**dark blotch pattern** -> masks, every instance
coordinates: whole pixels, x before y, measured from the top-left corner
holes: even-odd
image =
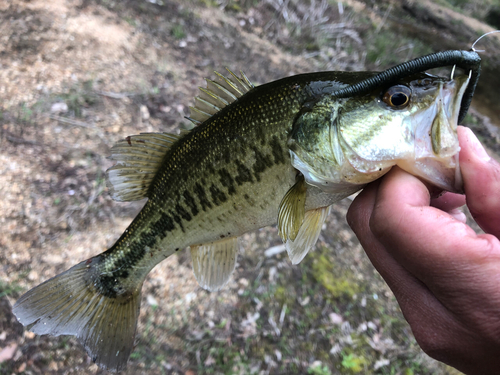
[[[276,136],[273,136],[272,141],[271,139],[270,145],[272,149],[272,153],[274,158],[274,162],[277,164],[284,164],[286,161],[285,157],[285,153],[282,148],[278,139]],[[288,155],[288,150],[286,152]]]
[[[155,222],[153,229],[155,233],[166,231],[167,232],[171,231],[175,229],[175,225],[173,220],[171,216],[164,212],[161,215],[159,220]]]
[[[227,196],[218,188],[214,185],[212,184],[210,187],[210,191],[212,199],[212,202],[217,206],[226,201],[227,201]]]
[[[192,217],[187,211],[186,209],[179,204],[178,203],[175,207],[175,209],[176,213],[182,217],[184,219],[188,221],[191,221]]]
[[[212,206],[207,196],[204,188],[198,183],[196,183],[194,187],[194,192],[197,196],[203,211],[205,211],[208,209],[212,208]]]
[[[190,193],[186,190],[183,192],[183,196],[186,204],[190,209],[193,216],[196,216],[199,212],[198,207],[194,199]]]
[[[238,174],[235,178],[236,184],[241,185],[246,182],[253,182],[253,180],[251,172],[245,165],[238,161],[236,162],[237,166],[237,170]]]
[[[182,231],[185,232],[184,226],[183,225],[182,218],[178,215],[174,213],[173,212],[172,216],[175,221],[176,222],[178,223]],[[158,233],[162,233],[160,230]]]
[[[253,169],[254,175],[257,182],[260,182],[260,173],[262,173],[268,168],[273,166],[273,161],[272,161],[270,156],[268,155],[264,155],[256,148],[254,148],[255,158],[255,162],[252,169]]]
[[[218,171],[220,177],[220,181],[223,186],[226,187],[229,195],[232,195],[236,193],[235,185],[234,184],[234,180],[228,171],[224,168],[223,168]]]

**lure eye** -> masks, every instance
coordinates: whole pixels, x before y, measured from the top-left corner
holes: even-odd
[[[384,94],[382,99],[386,104],[395,109],[402,109],[408,106],[410,102],[411,94],[411,90],[406,86],[402,85],[398,85],[389,88]]]

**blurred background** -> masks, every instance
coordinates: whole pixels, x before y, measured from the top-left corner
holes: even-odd
[[[213,70],[243,70],[256,85],[294,74],[324,70],[381,70],[414,57],[441,50],[466,49],[483,33],[500,28],[500,0],[345,1],[243,0],[0,0],[0,374],[103,374],[73,337],[41,337],[25,331],[12,315],[11,306],[24,291],[111,246],[145,202],[117,203],[111,200],[105,184],[105,170],[110,167],[109,148],[119,139],[142,132],[175,132],[189,126],[186,116],[199,86],[205,86],[204,77],[214,78]],[[199,287],[192,274],[189,253],[181,252],[158,265],[145,281],[135,349],[130,358],[127,374],[459,374],[454,370],[431,359],[420,350],[390,291],[373,268],[344,220],[351,200],[347,199],[335,205],[315,248],[299,265],[292,266],[274,226],[242,236],[242,252],[232,280],[222,292],[210,294]],[[483,74],[466,121],[495,156],[499,151],[500,38],[498,33],[482,40],[475,48],[483,50]]]

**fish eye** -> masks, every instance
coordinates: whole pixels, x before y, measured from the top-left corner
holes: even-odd
[[[411,94],[411,90],[407,86],[401,85],[396,85],[398,86],[393,86],[388,89],[383,95],[382,99],[386,104],[395,109],[402,109],[408,106],[410,102]]]

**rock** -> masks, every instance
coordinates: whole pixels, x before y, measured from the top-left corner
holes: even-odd
[[[57,102],[52,105],[50,111],[55,114],[65,113],[68,112],[68,105],[64,102]]]
[[[150,117],[150,113],[146,105],[141,105],[140,107],[140,111],[141,119],[144,121],[148,120]]]
[[[63,263],[63,258],[61,255],[55,254],[46,254],[46,255],[42,257],[42,261],[49,264],[54,265],[58,265],[62,263]]]

